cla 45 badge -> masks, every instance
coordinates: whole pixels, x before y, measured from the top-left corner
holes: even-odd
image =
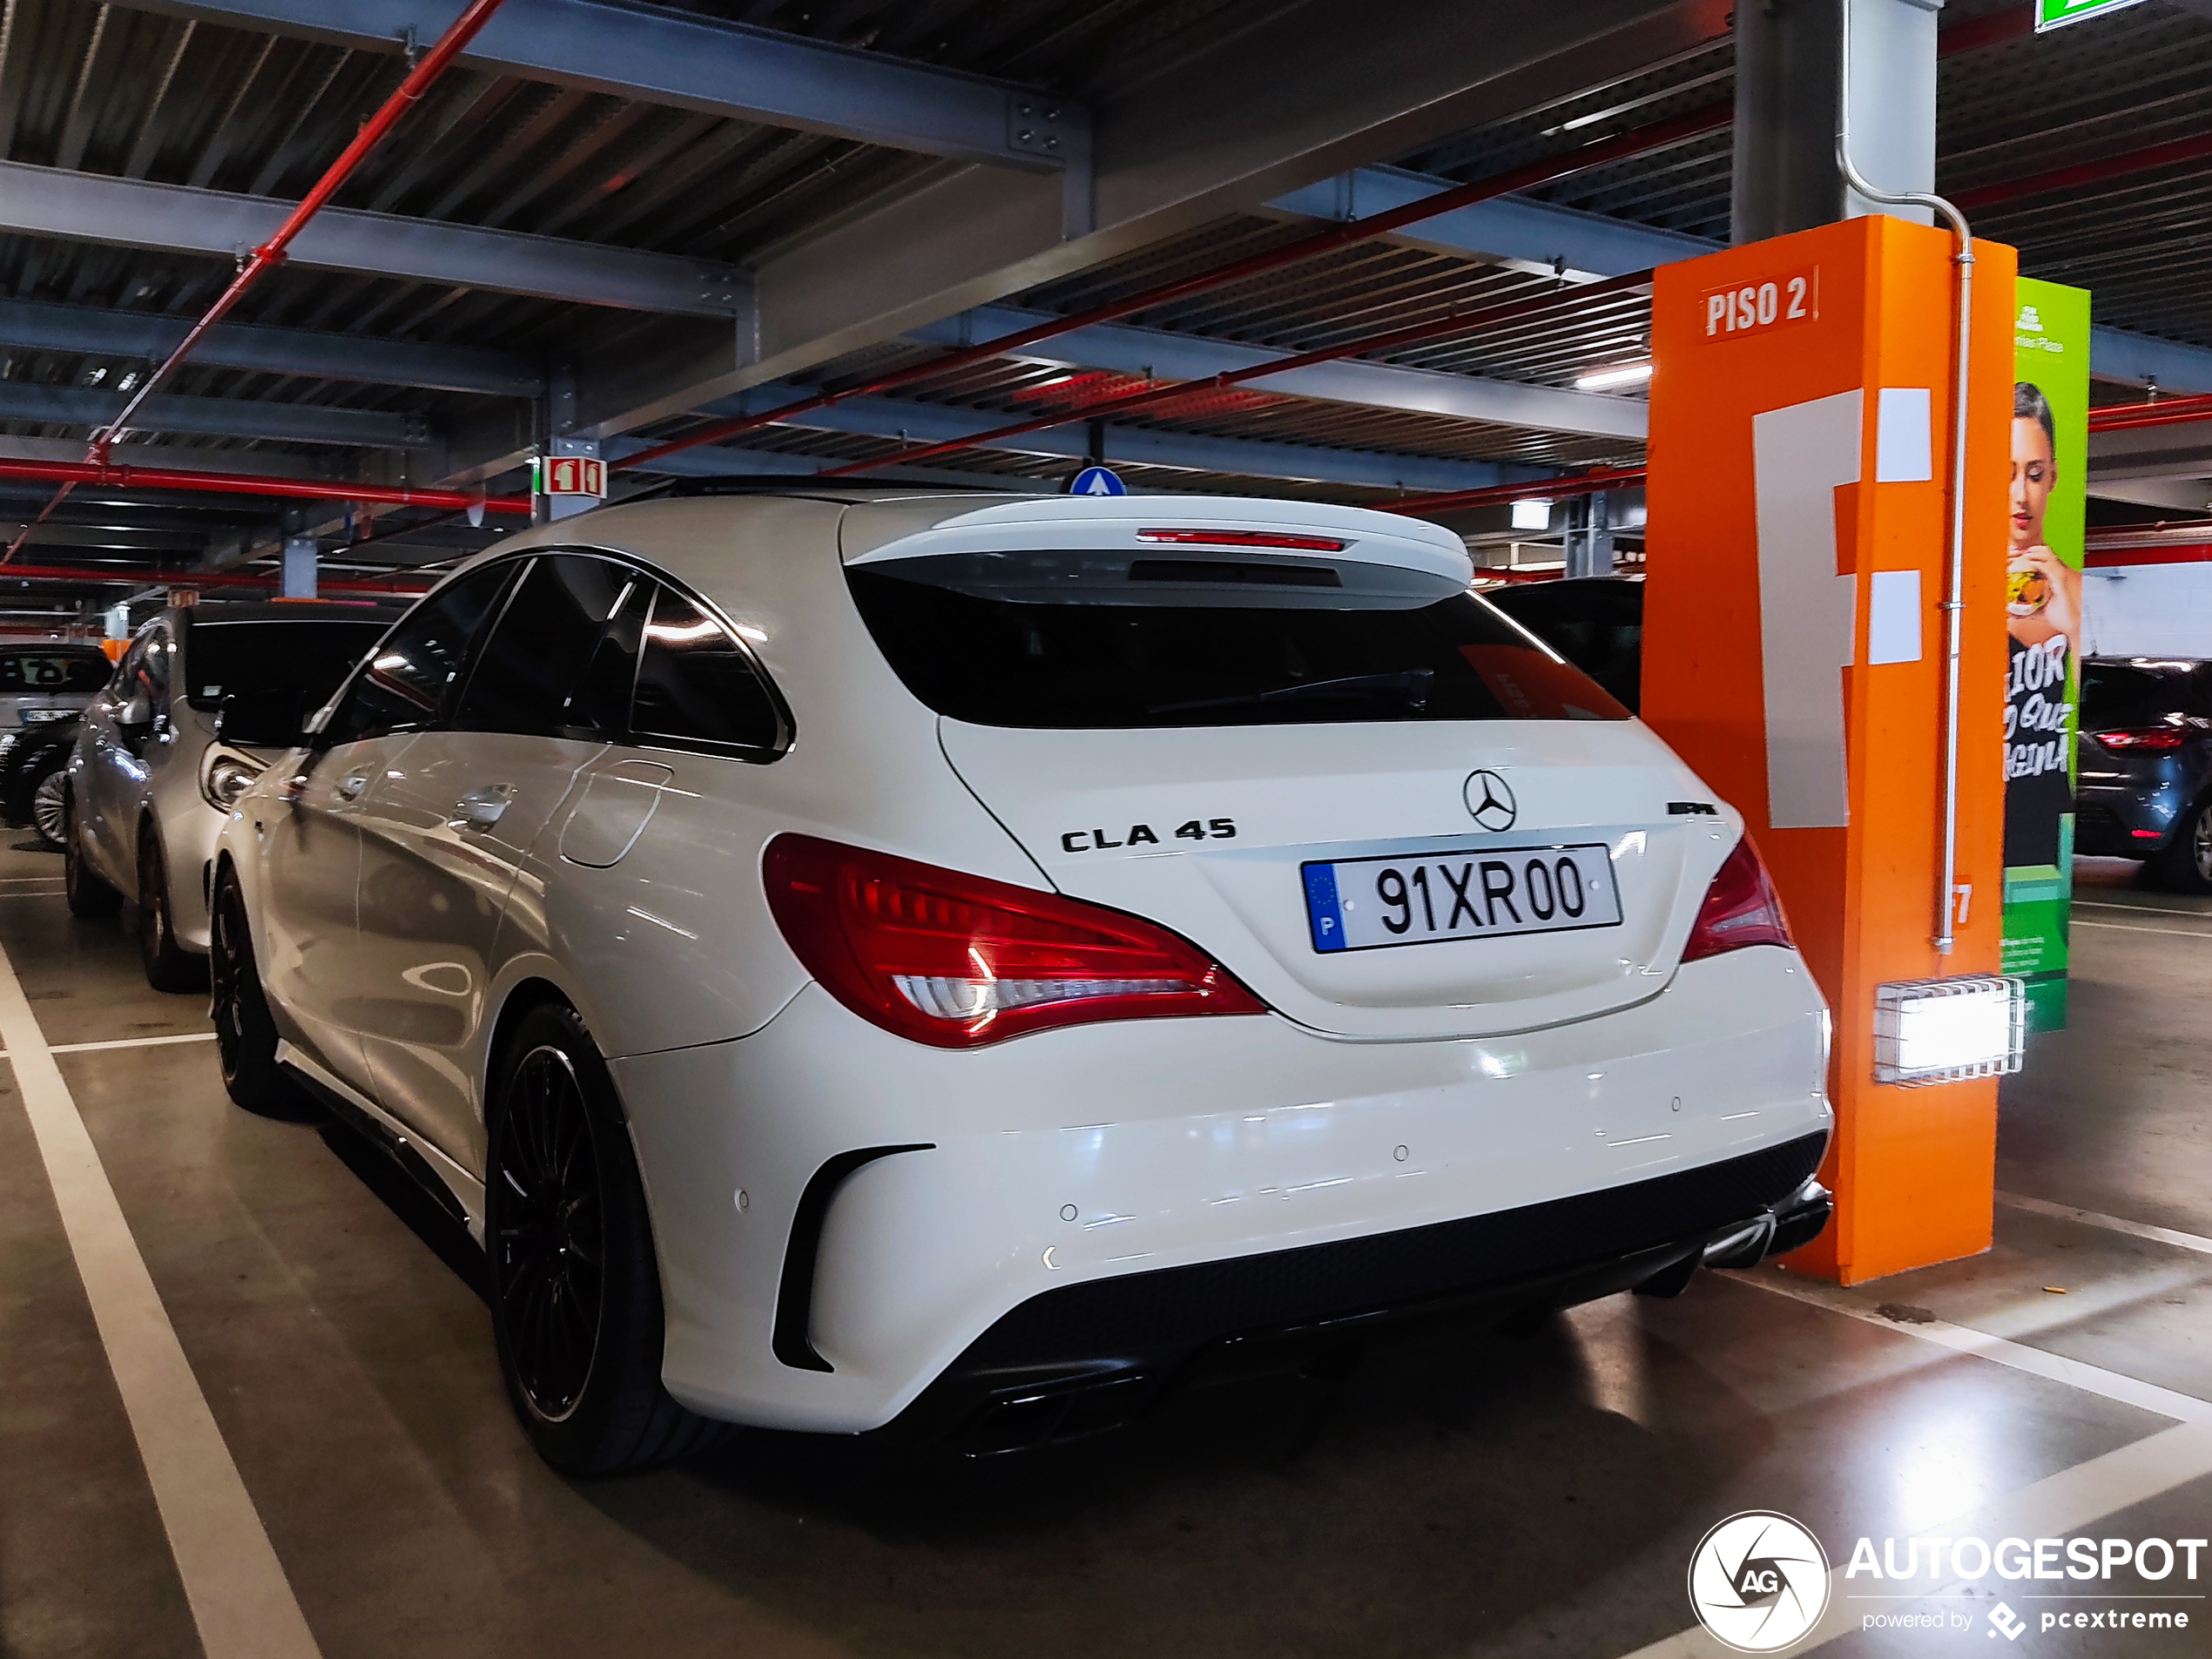
[[[1060,836],[1061,848],[1068,853],[1119,849],[1125,846],[1161,846],[1163,838],[1148,824],[1140,823],[1130,826],[1123,839],[1116,840],[1107,829],[1097,828],[1064,832]],[[1173,828],[1172,839],[1189,840],[1235,838],[1237,832],[1233,820],[1226,818],[1215,818],[1203,821],[1193,818]]]

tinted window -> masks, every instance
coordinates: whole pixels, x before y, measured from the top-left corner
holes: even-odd
[[[1145,559],[1066,554],[1069,599],[1049,598],[1034,567],[1043,556],[1023,554],[1021,583],[954,570],[999,556],[957,556],[940,579],[933,559],[904,561],[894,570],[856,568],[848,577],[861,614],[894,669],[919,698],[937,711],[976,724],[1028,728],[1132,728],[1386,721],[1629,718],[1614,698],[1461,589],[1409,579],[1393,592],[1346,562],[1337,582],[1280,581],[1266,594],[1238,590],[1271,585],[1249,577],[1216,580],[1204,597],[1189,597],[1190,575],[1154,577]]]
[[[590,661],[571,698],[570,718],[576,725],[613,735],[628,731],[642,632],[658,590],[652,581],[641,578],[634,583],[617,613],[603,631]]]
[[[185,629],[184,661],[186,698],[192,707],[211,711],[219,708],[226,696],[259,697],[277,692],[296,692],[302,715],[320,706],[385,631],[385,621],[366,617],[361,621],[322,619],[193,620]]]
[[[405,617],[359,672],[326,730],[329,739],[335,744],[426,725],[440,718],[467,664],[471,646],[504,590],[520,570],[521,561],[503,561],[475,572],[429,596]]]
[[[56,653],[52,654],[10,654],[0,657],[0,692],[94,692],[105,686],[113,672],[113,666],[102,653]]]
[[[631,730],[641,738],[665,738],[756,749],[773,748],[780,737],[780,723],[774,703],[746,653],[722,627],[681,595],[662,588],[644,632],[632,705]]]
[[[2081,680],[2081,725],[2087,731],[2173,724],[2182,713],[2187,685],[2183,673],[2175,670],[2157,670],[2093,660],[2083,664]]]
[[[634,580],[631,571],[607,560],[578,555],[559,555],[535,560],[494,627],[473,671],[455,720],[462,728],[556,735],[565,731],[590,731],[597,724],[570,705],[610,617]]]
[[[1592,581],[1543,582],[1507,588],[1485,596],[1499,609],[1527,626],[1630,709],[1636,708],[1640,697],[1642,593],[1638,585],[1614,578]]]

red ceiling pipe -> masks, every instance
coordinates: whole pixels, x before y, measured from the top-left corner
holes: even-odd
[[[1963,211],[1972,211],[2018,199],[2104,181],[2167,165],[2195,160],[2212,155],[2212,132],[2158,145],[1959,192],[1951,199]]]
[[[620,469],[642,469],[674,453],[718,442],[861,396],[870,395],[1000,357],[1042,341],[1237,282],[1500,196],[1539,186],[1582,171],[1641,155],[1726,127],[1732,118],[1732,104],[1712,105],[1375,214],[1325,228],[1286,245],[1210,271],[1043,322],[832,392],[826,392],[760,413],[726,419],[627,457],[616,464]]]
[[[135,569],[105,566],[30,565],[10,565],[5,574],[9,580],[86,583],[166,584],[195,589],[253,588],[266,589],[279,585],[278,573],[219,572],[151,566]],[[413,598],[429,590],[408,572],[412,585],[400,586],[383,579],[352,580],[323,578],[319,583],[320,590]]]
[[[505,0],[472,0],[437,43],[419,61],[266,242],[257,247],[219,298],[192,326],[165,361],[135,389],[115,420],[94,434],[85,458],[88,462],[105,463],[113,446],[130,430],[130,421],[156,389],[171,377],[206,335],[263,274],[287,258],[288,246],[353,172],[497,10]],[[76,486],[65,482],[0,556],[0,565],[12,562],[35,528],[46,520]]]
[[[377,505],[408,506],[461,511],[481,505],[489,512],[529,516],[528,500],[486,497],[459,490],[295,479],[255,475],[167,469],[113,463],[46,462],[0,457],[0,477],[61,482],[72,489],[81,485],[171,489],[308,500],[357,502]]]
[[[2154,400],[2139,403],[2099,407],[2089,411],[2088,428],[2093,433],[2212,421],[2212,394]]]
[[[1217,374],[1205,380],[1123,392],[1073,404],[1062,410],[953,440],[848,463],[813,475],[824,478],[850,475],[888,465],[912,464],[952,452],[1134,408],[1156,406],[1193,396],[1210,395],[1248,382],[1334,361],[1445,337],[1560,307],[1567,302],[1649,287],[1652,272],[1643,271],[1409,326],[1372,336]]]
[[[1605,489],[1642,482],[1648,474],[1645,467],[1621,467],[1593,469],[1568,476],[1406,498],[1379,506],[1380,510],[1409,515],[1426,515],[1506,504],[1519,500],[1557,501],[1590,494]]]

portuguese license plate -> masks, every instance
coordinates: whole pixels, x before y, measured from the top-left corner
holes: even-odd
[[[1319,952],[1372,949],[1469,938],[1505,936],[1618,926],[1622,917],[1608,846],[1602,843],[1307,862],[1301,867],[1314,949]]]

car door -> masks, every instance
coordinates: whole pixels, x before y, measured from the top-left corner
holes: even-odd
[[[631,566],[595,554],[543,553],[532,559],[490,631],[450,719],[421,736],[370,785],[361,817],[361,1037],[369,1070],[386,1109],[470,1170],[482,1168],[482,1132],[475,1090],[500,919],[522,862],[583,771],[604,750],[606,738],[580,705],[579,688],[607,625],[638,579]]]
[[[320,1066],[367,1095],[375,1092],[359,1037],[366,980],[361,966],[358,916],[361,858],[360,821],[373,783],[402,763],[412,746],[450,707],[477,639],[519,566],[508,561],[480,569],[439,590],[399,623],[341,691],[296,778],[284,791],[289,801],[255,823],[261,840],[266,916],[263,978],[286,1034]]]
[[[169,734],[168,704],[172,644],[167,624],[158,619],[142,629],[110,687],[88,714],[89,739],[80,791],[80,823],[93,866],[128,896],[136,893],[137,837],[139,810],[155,766],[162,760]]]

